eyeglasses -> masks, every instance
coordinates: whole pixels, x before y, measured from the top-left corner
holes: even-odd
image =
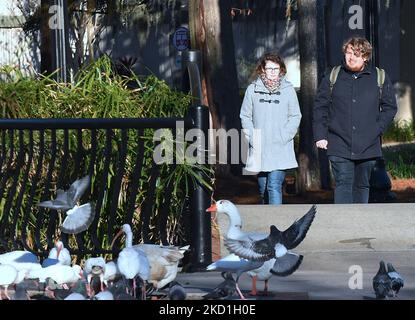
[[[280,70],[280,68],[278,67],[274,68],[268,67],[264,69],[266,70],[264,71],[271,72],[271,71],[276,72]]]

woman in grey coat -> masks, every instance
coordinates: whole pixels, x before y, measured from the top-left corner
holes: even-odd
[[[278,54],[267,53],[260,59],[254,72],[256,79],[250,84],[246,90],[240,114],[243,131],[249,143],[249,150],[245,170],[258,173],[259,191],[264,203],[266,189],[268,193],[269,204],[282,204],[282,186],[285,176],[285,170],[298,167],[295,155],[293,140],[300,124],[301,114],[296,93],[292,84],[286,80],[286,67],[282,58]]]

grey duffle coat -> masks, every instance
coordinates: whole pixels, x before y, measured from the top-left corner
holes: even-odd
[[[298,167],[294,150],[294,138],[300,124],[301,116],[297,95],[293,85],[283,77],[280,87],[277,91],[271,92],[266,88],[260,78],[251,83],[246,90],[240,113],[241,122],[244,134],[249,143],[249,149],[245,169],[251,172],[269,172],[275,170],[283,170]]]

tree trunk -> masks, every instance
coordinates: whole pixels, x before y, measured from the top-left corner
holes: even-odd
[[[41,0],[41,23],[40,30],[41,44],[40,48],[41,58],[41,73],[49,74],[53,72],[53,68],[51,62],[52,62],[51,41],[51,31],[49,27],[49,6],[50,8],[49,0]]]
[[[212,119],[212,127],[216,129],[223,128],[223,129],[240,128],[239,114],[240,104],[235,58],[233,38],[232,24],[230,12],[231,7],[229,1],[213,0],[189,0],[189,24],[192,49],[200,50],[202,57],[202,92],[203,96],[202,103],[208,106]],[[225,174],[230,172],[230,148],[228,145],[228,164],[218,166],[217,173]],[[218,143],[227,143],[225,138]]]
[[[315,0],[298,0],[299,22],[298,28],[301,76],[301,95],[300,99],[301,103],[302,121],[300,127],[299,156],[299,191],[302,193],[307,190],[320,189],[319,169],[319,165],[317,153],[317,148],[315,147],[312,128],[312,114],[314,102],[314,98],[316,94],[318,78],[317,61],[317,9]]]

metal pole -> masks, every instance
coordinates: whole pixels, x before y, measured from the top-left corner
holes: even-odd
[[[191,247],[190,264],[186,269],[191,272],[200,270],[204,270],[207,265],[211,263],[212,259],[211,224],[211,216],[205,211],[210,205],[210,191],[196,181],[190,203],[191,207],[190,212],[190,233]],[[182,65],[183,71],[182,88],[184,92],[190,92],[193,98],[192,105],[189,109],[188,114],[193,121],[193,128],[198,129],[198,140],[203,142],[198,154],[198,164],[207,163],[208,155],[208,145],[209,113],[208,107],[201,105],[202,98],[201,79],[201,56],[200,51],[194,50],[190,50],[182,53]]]
[[[210,192],[202,185],[198,182],[195,182],[191,200],[191,230],[190,234],[191,242],[191,266],[189,271],[205,270],[205,267],[212,262],[211,220],[211,215],[206,212],[206,210],[210,205]],[[198,151],[198,163],[207,163],[207,155],[209,119],[209,112],[207,106],[198,105],[190,107],[189,114],[194,122],[194,128],[199,129],[198,138],[199,140],[204,142]]]

